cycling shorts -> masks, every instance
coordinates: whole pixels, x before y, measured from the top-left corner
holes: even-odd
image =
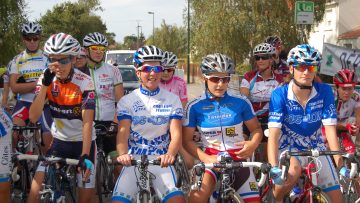
[[[234,171],[234,175],[235,179],[232,186],[237,192],[245,203],[248,202],[260,201],[260,195],[253,171],[253,167],[248,167],[250,168],[241,168]],[[217,171],[210,169],[205,169],[205,173],[210,175],[217,184],[220,177],[220,173]]]
[[[152,176],[157,177],[152,180],[154,189],[159,198],[164,202],[175,196],[183,196],[184,194],[180,189],[175,187],[176,183],[176,176],[174,167],[170,166],[165,168],[161,168],[160,166],[149,166],[148,169]],[[114,188],[113,193],[112,201],[132,202],[136,202],[136,195],[139,190],[136,183],[139,181],[140,174],[137,168],[132,166],[128,167],[123,167],[119,177]],[[148,156],[150,160],[154,159],[158,156]],[[132,156],[136,159],[140,159],[140,156]]]
[[[318,164],[317,163],[318,177],[318,186],[325,192],[329,192],[340,189],[340,185],[336,168],[334,165],[332,160],[330,156],[321,156],[317,159],[322,163]],[[296,156],[296,158],[300,163],[301,166],[305,168],[308,163],[308,157],[300,156]]]
[[[14,106],[12,117],[14,118],[18,118],[22,120],[27,124],[29,124],[29,110],[32,103],[31,102],[21,101],[18,100],[16,103],[15,108]],[[51,116],[50,109],[48,105],[45,105],[41,116],[39,120],[39,121],[41,125],[41,129],[43,133],[50,132],[51,130],[51,126],[53,121]]]
[[[2,137],[0,137],[0,153],[1,157],[0,164],[0,183],[7,182],[11,181],[10,180],[11,166],[12,166],[11,159],[11,133],[8,133],[8,134]]]
[[[69,142],[60,140],[55,138],[54,139],[50,148],[47,153],[47,157],[52,155],[58,157],[73,159],[79,159],[81,155],[82,151],[82,145],[83,145],[82,141]],[[95,183],[96,165],[95,160],[96,152],[96,146],[95,141],[92,141],[90,150],[89,159],[92,161],[93,165],[93,169],[90,176],[89,181],[83,184],[82,177],[82,173],[78,173],[77,175],[77,179],[78,187],[85,188],[95,188]],[[37,169],[37,171],[41,172],[45,172],[45,167],[43,163],[40,163]]]
[[[105,136],[102,138],[103,151],[104,151],[106,155],[113,151],[116,151],[116,134],[113,135]],[[104,130],[104,129],[100,127],[96,127],[99,125],[104,125],[106,128],[107,131],[112,123],[112,121],[94,121],[95,123],[95,129],[99,129]],[[99,143],[99,139],[97,134],[96,142],[98,147],[100,146]]]

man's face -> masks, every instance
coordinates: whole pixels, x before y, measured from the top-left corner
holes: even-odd
[[[22,38],[23,42],[28,50],[32,52],[34,52],[38,50],[41,37],[39,36],[41,35],[29,35],[27,36],[23,36]]]

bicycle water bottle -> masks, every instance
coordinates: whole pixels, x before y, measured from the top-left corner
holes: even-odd
[[[301,188],[297,186],[294,186],[290,194],[289,195],[290,199],[292,202],[296,200],[295,199],[299,197],[301,193]]]

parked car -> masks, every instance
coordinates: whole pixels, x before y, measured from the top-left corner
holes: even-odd
[[[115,66],[118,67],[121,73],[123,81],[124,93],[124,94],[128,94],[129,93],[140,86],[140,84],[136,74],[136,70],[134,66],[133,65],[133,55],[135,51],[136,50],[110,50],[106,52],[105,61],[110,64]]]

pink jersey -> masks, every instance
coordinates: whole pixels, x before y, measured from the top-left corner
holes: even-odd
[[[169,91],[179,96],[181,102],[187,102],[188,98],[187,97],[187,91],[186,82],[181,78],[177,76],[173,76],[170,80],[166,81],[161,81],[160,86],[160,87]]]

